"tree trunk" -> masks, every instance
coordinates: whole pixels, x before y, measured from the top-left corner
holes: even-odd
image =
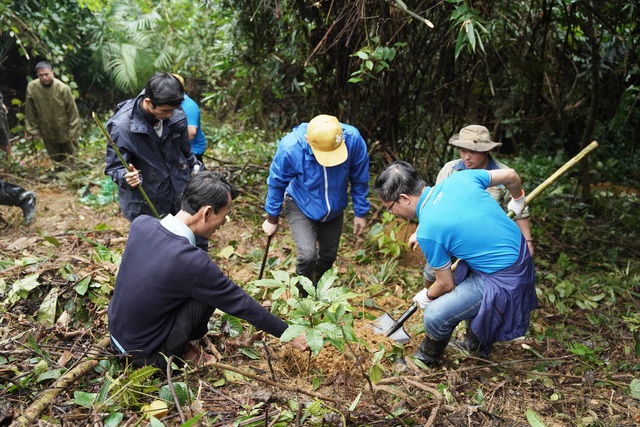
[[[600,98],[600,78],[599,74],[600,66],[600,61],[599,42],[593,15],[593,4],[590,5],[585,27],[592,55],[591,58],[591,95],[589,111],[581,140],[581,148],[586,147],[592,140]],[[581,197],[583,202],[589,202],[591,198],[591,190],[590,165],[588,157],[581,165],[581,180],[582,193]]]

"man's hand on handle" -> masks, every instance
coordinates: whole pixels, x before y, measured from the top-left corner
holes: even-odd
[[[508,211],[512,211],[514,212],[516,217],[522,214],[523,211],[525,207],[525,193],[526,192],[522,191],[522,195],[518,198],[512,198],[509,202],[507,207]]]
[[[133,164],[129,164],[129,169],[130,171],[126,173],[124,177],[127,183],[133,188],[134,188],[141,184],[141,180],[140,171],[134,168]]]
[[[263,230],[267,236],[271,236],[275,234],[278,228],[278,224],[275,224],[271,223],[268,219],[263,222],[262,227]]]
[[[428,289],[424,288],[414,296],[413,300],[420,308],[424,309],[432,300],[427,295],[427,290]]]

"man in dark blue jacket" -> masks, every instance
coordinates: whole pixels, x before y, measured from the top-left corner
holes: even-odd
[[[366,143],[355,127],[340,123],[336,117],[328,115],[318,115],[308,123],[303,123],[296,127],[280,141],[270,168],[268,180],[268,194],[265,206],[267,217],[262,226],[268,237],[276,233],[278,226],[278,217],[284,207],[297,250],[296,274],[309,278],[315,284],[335,262],[343,225],[344,213],[349,201],[349,186],[355,214],[353,228],[353,233],[360,236],[366,224],[365,217],[371,206],[367,199],[369,178],[369,161]]]
[[[118,195],[121,211],[126,218],[131,221],[142,214],[153,215],[152,211],[136,187],[142,184],[147,195],[161,217],[167,214],[176,214],[180,208],[180,198],[192,172],[202,169],[202,163],[198,161],[192,152],[188,137],[187,120],[184,112],[179,107],[184,98],[183,86],[176,77],[169,73],[156,73],[148,82],[144,90],[135,98],[120,103],[107,125],[110,135],[132,171],[126,169],[111,146],[107,145],[106,165],[105,171],[119,187]]]
[[[116,279],[113,296],[108,309],[108,320],[112,349],[118,353],[128,355],[136,366],[153,365],[163,369],[167,367],[167,358],[172,355],[183,360],[199,363],[207,360],[206,354],[192,342],[207,334],[209,319],[216,308],[247,321],[257,328],[280,338],[289,325],[268,311],[225,275],[206,252],[195,246],[196,236],[207,239],[224,224],[237,192],[219,173],[204,171],[195,175],[185,188],[180,211],[174,216],[170,214],[161,220],[145,215],[140,216],[133,221]],[[304,334],[290,340],[292,347],[301,350],[309,350]]]

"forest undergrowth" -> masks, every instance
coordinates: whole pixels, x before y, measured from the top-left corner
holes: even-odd
[[[129,225],[119,213],[112,185],[102,176],[101,150],[98,146],[71,169],[55,170],[45,156],[18,150],[12,160],[3,159],[2,179],[38,192],[37,221],[30,227],[22,226],[20,209],[0,206],[0,425],[126,425],[291,426],[631,426],[640,424],[640,336],[639,291],[640,263],[638,189],[604,181],[594,186],[590,203],[579,202],[575,175],[568,174],[531,205],[539,302],[526,337],[496,345],[489,358],[479,358],[450,343],[441,367],[428,369],[411,357],[423,337],[421,314],[413,315],[404,326],[411,339],[404,346],[372,331],[371,322],[386,312],[397,319],[421,284],[422,255],[407,250],[406,239],[416,225],[388,215],[374,198],[366,237],[354,237],[347,224],[335,271],[326,277],[317,296],[301,305],[293,301],[295,251],[286,223],[270,245],[263,281],[257,281],[266,241],[260,227],[267,165],[246,143],[233,154],[215,150],[206,158],[208,167],[224,171],[241,190],[228,223],[212,237],[210,254],[232,279],[274,312],[302,326],[316,329],[319,346],[313,354],[294,353],[273,337],[264,336],[237,319],[216,312],[204,343],[217,361],[204,367],[158,372],[154,368],[134,369],[108,350],[106,312]],[[559,159],[531,162],[513,158],[513,166],[532,183],[559,167]],[[251,159],[238,165],[233,159]]]

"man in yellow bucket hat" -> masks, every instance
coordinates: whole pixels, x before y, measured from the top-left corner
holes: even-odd
[[[365,217],[371,207],[367,198],[369,190],[369,161],[366,143],[355,126],[340,123],[336,117],[322,114],[315,117],[308,123],[302,123],[281,139],[271,165],[268,180],[268,193],[265,205],[267,217],[262,226],[268,236],[274,235],[278,228],[278,219],[283,210],[287,217],[297,250],[296,274],[309,278],[314,286],[325,272],[331,268],[336,259],[350,189],[354,212],[353,234],[358,235],[362,233],[366,224]]]

